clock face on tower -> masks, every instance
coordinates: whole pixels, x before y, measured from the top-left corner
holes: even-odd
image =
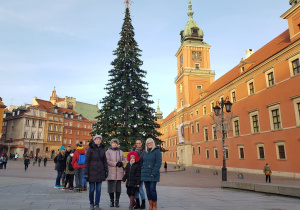
[[[193,60],[198,61],[202,61],[202,59],[201,52],[198,52],[194,51],[193,50],[192,55]]]

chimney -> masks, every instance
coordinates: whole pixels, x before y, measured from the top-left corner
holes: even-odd
[[[248,58],[254,53],[254,49],[247,49],[246,52],[246,60]]]

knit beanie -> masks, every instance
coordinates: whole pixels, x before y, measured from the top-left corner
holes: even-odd
[[[65,148],[66,147],[62,146],[61,145],[60,150],[65,150]]]
[[[119,140],[117,139],[113,139],[110,141],[110,145],[112,145],[112,143],[116,142],[118,146],[119,144]]]
[[[103,139],[101,135],[95,135],[93,138],[94,141],[96,138],[101,138],[102,141]]]

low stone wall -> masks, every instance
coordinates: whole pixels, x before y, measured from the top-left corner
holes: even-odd
[[[281,185],[261,184],[248,183],[240,182],[234,182],[222,181],[221,183],[221,187],[223,188],[227,188],[244,190],[253,191],[263,193],[267,193],[280,195],[287,196],[297,197],[300,198],[300,187],[285,186]]]

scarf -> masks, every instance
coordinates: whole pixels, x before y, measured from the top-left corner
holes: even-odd
[[[110,145],[109,149],[114,150],[119,150],[119,148],[118,147],[114,148],[111,146]]]
[[[83,147],[78,146],[77,148],[78,150],[83,149]]]

